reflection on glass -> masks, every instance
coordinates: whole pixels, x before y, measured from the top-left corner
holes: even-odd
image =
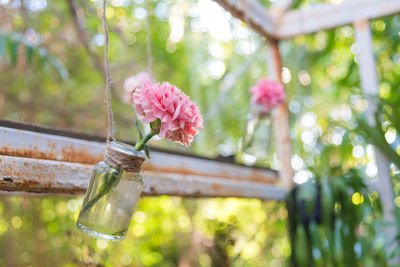
[[[257,114],[249,113],[247,116],[247,120],[246,133],[243,139],[242,144],[242,158],[245,164],[249,165],[253,165],[257,163],[270,163],[269,155],[271,144],[272,131],[271,122],[271,118],[270,114]]]
[[[99,162],[95,167],[93,171],[89,186],[84,199],[77,223],[78,228],[84,233],[94,237],[98,237],[111,240],[119,240],[124,239],[131,220],[132,215],[143,186],[142,176],[138,173],[127,172],[110,166],[103,162]]]

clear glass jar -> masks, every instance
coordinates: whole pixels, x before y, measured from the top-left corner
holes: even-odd
[[[85,197],[80,212],[77,223],[77,227],[84,233],[94,237],[112,240],[120,240],[124,239],[129,226],[134,209],[139,198],[143,187],[143,180],[141,174],[137,172],[128,172],[121,169],[115,168],[102,161],[95,165]],[[141,154],[134,150],[129,153]],[[120,145],[123,143],[115,142]]]
[[[270,164],[270,153],[272,134],[271,116],[270,113],[261,113],[255,114],[250,112],[247,116],[247,121],[246,132],[242,140],[241,148],[242,152],[242,159],[246,165],[253,165],[259,163],[262,165],[266,165]]]

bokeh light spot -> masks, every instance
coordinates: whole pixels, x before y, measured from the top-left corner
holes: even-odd
[[[15,216],[13,217],[12,217],[11,221],[11,225],[16,229],[17,229],[21,228],[22,224],[22,221],[20,217],[19,216]]]
[[[354,205],[358,205],[364,202],[364,196],[358,192],[354,192],[356,193],[353,193],[352,198],[352,202]]]

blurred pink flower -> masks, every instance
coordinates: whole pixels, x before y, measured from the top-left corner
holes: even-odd
[[[285,95],[284,86],[281,84],[273,81],[266,78],[262,78],[256,83],[257,84],[249,89],[252,94],[251,102],[258,104],[261,108],[262,112],[269,113],[277,106],[284,101]]]
[[[140,72],[135,75],[129,77],[125,79],[123,87],[124,87],[124,95],[123,99],[125,103],[132,103],[132,95],[134,91],[138,88],[140,88],[143,84],[147,82],[151,82],[152,84],[152,79],[149,73],[147,72]]]
[[[203,120],[198,108],[181,90],[167,82],[163,82],[162,84],[158,83],[157,84],[147,83],[133,93],[133,105],[140,120],[145,123],[149,123],[159,119],[161,120],[161,127],[158,135],[163,138],[188,146],[189,146],[195,135],[199,132],[197,129],[203,129]]]

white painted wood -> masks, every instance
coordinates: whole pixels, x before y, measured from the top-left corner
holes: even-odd
[[[293,170],[291,166],[291,147],[290,128],[289,113],[288,108],[286,103],[283,103],[277,107],[273,114],[273,125],[275,136],[275,142],[277,147],[278,157],[281,167],[279,171],[279,176],[281,184],[287,188],[291,188],[293,185]],[[282,70],[281,59],[279,51],[279,45],[278,41],[270,40],[267,50],[268,55],[267,60],[269,76],[272,79],[282,84],[281,74]]]
[[[50,160],[26,158],[7,156],[0,156],[0,190],[13,191],[21,191],[39,193],[83,194],[87,187],[93,165]],[[266,199],[283,200],[287,192],[284,188],[269,184],[212,177],[168,172],[144,171],[143,174],[145,183],[143,195],[169,195],[189,197],[234,197]]]
[[[268,14],[267,10],[256,0],[213,0],[216,2],[228,11],[235,17],[240,19],[245,22],[249,24],[249,28],[250,27],[261,35],[265,37],[274,37],[276,27],[274,18]]]
[[[273,39],[285,39],[294,37],[298,35],[310,34],[322,30],[329,29],[353,23],[353,22],[363,18],[372,19],[400,13],[400,0],[346,0],[339,4],[327,3],[316,4],[310,7],[287,11],[295,1],[291,0],[285,0],[279,1],[267,11],[261,4],[254,0],[214,0],[227,10],[234,16],[244,21],[248,21],[250,27],[261,35]]]
[[[370,19],[377,18],[395,14],[400,12],[400,0],[346,0],[339,4],[334,4],[326,3],[314,5],[308,8],[304,8],[290,11],[284,13],[277,23],[277,28],[272,30],[275,37],[279,39],[290,38],[299,35],[314,33],[315,32],[326,29],[330,29],[352,23],[363,18]]]
[[[4,155],[22,157],[53,160],[89,164],[94,164],[102,160],[105,147],[105,143],[84,140],[73,138],[16,129],[4,127],[0,127],[0,155]],[[209,159],[156,151],[151,151],[151,160],[146,160],[143,166],[144,170],[185,174],[214,177],[222,177],[227,179],[253,181],[267,183],[275,183],[277,180],[277,172],[268,169],[254,168],[236,164],[220,162]]]
[[[278,19],[295,4],[296,0],[277,0],[268,10],[269,14],[270,14],[277,19]]]
[[[372,45],[372,39],[368,19],[362,19],[354,22],[355,36],[360,49],[359,60],[359,66],[361,81],[361,86],[363,91],[366,95],[375,96],[379,96],[379,84],[375,64],[374,53]],[[394,195],[389,163],[385,156],[377,149],[375,149],[376,162],[378,170],[377,182],[375,184],[379,193],[383,207],[384,219],[387,221],[393,222],[395,219],[392,213],[395,209],[394,201]],[[377,125],[374,116],[377,108],[376,105],[373,101],[368,101],[367,119],[370,125]],[[397,231],[395,227],[386,227],[386,234],[388,238],[392,238],[396,236]],[[399,258],[395,262],[399,263]]]
[[[372,46],[372,39],[368,21],[367,19],[363,19],[354,23],[355,33],[356,40],[360,48],[359,61],[359,67],[361,79],[361,86],[364,93],[370,96],[379,96],[379,85],[376,71],[373,47]],[[379,181],[377,185],[380,194],[384,205],[384,213],[387,218],[392,218],[391,212],[395,207],[393,201],[394,196],[392,182],[391,183],[390,167],[389,163],[385,157],[377,148],[375,152],[379,175],[378,177]],[[377,125],[374,116],[377,108],[375,102],[369,100],[368,103],[367,117],[370,125]]]

